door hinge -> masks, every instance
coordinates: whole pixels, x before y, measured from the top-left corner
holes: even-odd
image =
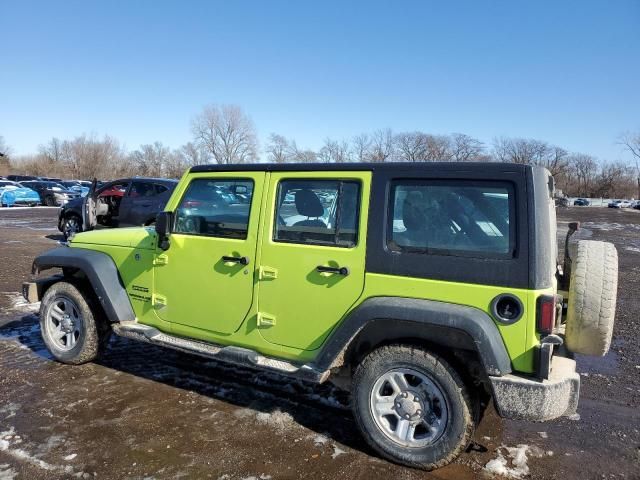
[[[278,270],[276,268],[265,266],[260,266],[259,269],[259,280],[262,280],[277,279],[278,274]]]
[[[161,309],[166,307],[167,305],[167,301],[166,297],[157,294],[153,294],[152,299],[153,297],[152,303],[154,308],[157,309]]]
[[[258,312],[257,317],[257,326],[260,327],[268,327],[276,325],[276,317],[273,315],[266,313],[262,312]]]
[[[153,265],[167,265],[168,263],[168,256],[165,254],[159,254],[161,255],[157,255],[153,261]]]

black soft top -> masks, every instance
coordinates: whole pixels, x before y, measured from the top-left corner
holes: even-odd
[[[189,169],[191,173],[230,171],[266,171],[270,172],[287,171],[375,171],[386,172],[411,170],[428,172],[443,171],[453,172],[458,171],[471,173],[475,171],[480,172],[523,172],[537,167],[521,164],[490,162],[391,162],[381,163],[359,162],[357,163],[291,163],[277,164],[273,163],[251,164],[211,164],[194,166]]]

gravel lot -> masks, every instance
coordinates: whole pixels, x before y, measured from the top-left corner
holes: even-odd
[[[73,368],[53,362],[43,345],[33,307],[24,304],[19,294],[21,282],[28,278],[33,255],[53,246],[59,238],[56,226],[56,208],[0,209],[0,480],[27,478],[31,480],[57,478],[173,478],[256,479],[304,478],[325,479],[416,478],[453,479],[482,478],[640,478],[640,341],[638,313],[640,309],[640,211],[572,207],[558,210],[559,233],[565,232],[568,220],[582,221],[581,237],[614,241],[619,252],[620,270],[617,317],[612,350],[604,359],[578,357],[582,383],[579,417],[536,424],[501,420],[490,407],[476,433],[475,442],[454,464],[430,474],[399,467],[377,458],[360,440],[348,409],[349,396],[329,385],[313,386],[247,370],[222,366],[209,361],[114,337],[107,355],[98,363]]]

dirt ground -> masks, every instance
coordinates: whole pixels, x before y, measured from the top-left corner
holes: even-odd
[[[581,398],[577,416],[546,423],[530,423],[501,420],[490,407],[477,430],[474,443],[454,464],[429,474],[397,466],[377,458],[360,439],[348,409],[349,395],[328,385],[314,386],[244,369],[231,368],[198,358],[115,337],[105,357],[98,363],[72,367],[55,363],[43,346],[34,309],[22,301],[19,292],[22,281],[29,278],[31,261],[36,254],[55,245],[59,237],[55,225],[57,208],[1,209],[0,219],[0,480],[65,478],[148,479],[196,478],[263,480],[274,478],[355,479],[385,478],[410,479],[426,478],[441,479],[496,478],[497,469],[510,478],[586,479],[595,478],[640,478],[640,340],[638,314],[640,310],[640,211],[572,207],[559,210],[559,231],[565,231],[568,220],[582,221],[581,237],[613,241],[619,252],[620,271],[617,316],[612,349],[605,358],[577,358],[582,378]]]

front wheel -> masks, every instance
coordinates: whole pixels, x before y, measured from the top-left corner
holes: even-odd
[[[411,467],[431,470],[446,465],[455,459],[470,442],[474,429],[473,409],[466,386],[456,371],[441,357],[424,349],[403,345],[390,345],[375,350],[367,356],[357,368],[353,380],[353,405],[354,415],[362,434],[371,447],[384,457],[394,462]]]
[[[73,284],[66,282],[57,282],[49,288],[42,299],[40,310],[40,321],[41,333],[45,344],[55,359],[63,363],[78,365],[95,360],[107,345],[111,330],[98,307],[93,306],[93,301],[89,296],[84,294]]]
[[[63,222],[62,232],[65,239],[68,239],[77,233],[82,231],[82,222],[79,216],[73,214],[66,217]]]

